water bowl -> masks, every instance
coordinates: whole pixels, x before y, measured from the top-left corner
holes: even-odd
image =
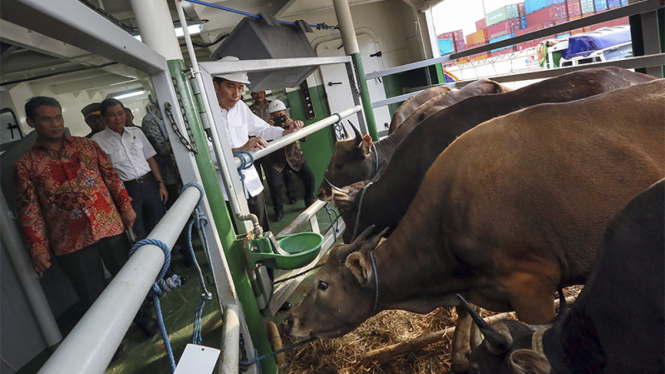
[[[267,238],[253,240],[249,242],[247,251],[249,259],[253,264],[259,262],[270,268],[287,270],[300,268],[312,262],[317,256],[324,239],[321,234],[312,232],[304,232],[276,238],[277,242],[282,250],[289,253],[289,255],[277,254]],[[252,247],[258,248],[258,251],[250,251]],[[255,243],[258,241],[263,241],[260,243]]]

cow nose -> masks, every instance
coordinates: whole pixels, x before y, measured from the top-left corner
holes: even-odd
[[[325,195],[325,191],[321,188],[317,190],[316,197],[321,200],[323,199]]]

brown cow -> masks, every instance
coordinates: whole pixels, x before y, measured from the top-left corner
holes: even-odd
[[[514,91],[493,95],[481,95],[469,98],[445,109],[429,117],[413,130],[394,152],[393,160],[378,180],[366,188],[359,216],[357,215],[361,192],[368,182],[358,183],[345,188],[348,194],[335,192],[334,203],[338,207],[347,227],[343,235],[345,243],[349,243],[353,240],[354,232],[359,233],[371,225],[375,225],[375,232],[387,227],[394,229],[409,207],[426,172],[439,154],[453,141],[464,132],[485,121],[526,107],[549,102],[566,102],[587,97],[619,88],[650,81],[656,79],[651,76],[613,67],[584,70],[566,74],[530,85]]]
[[[568,103],[542,104],[487,121],[462,135],[439,156],[426,175],[416,197],[395,232],[377,247],[381,234],[370,237],[371,226],[351,244],[336,247],[316,277],[315,286],[294,312],[292,335],[330,338],[350,332],[369,317],[382,310],[397,308],[424,314],[437,307],[458,306],[457,292],[476,305],[495,311],[515,310],[522,321],[531,324],[548,324],[554,317],[553,293],[560,287],[584,282],[594,265],[605,227],[612,216],[642,191],[665,176],[665,80],[661,79]],[[468,330],[457,327],[453,345],[453,359],[457,369],[466,369],[466,354],[470,351]]]
[[[455,103],[469,97],[481,94],[497,93],[509,91],[509,89],[495,82],[485,79],[481,79],[466,86],[460,90],[446,92],[429,101],[417,110],[391,135],[375,143],[367,135],[363,137],[354,126],[355,139],[336,141],[334,153],[324,174],[324,179],[317,192],[317,198],[329,201],[332,197],[332,186],[345,186],[360,181],[373,179],[382,173],[388,165],[394,151],[399,144],[414,128],[419,123],[424,111],[430,108],[440,110],[444,107]]]
[[[407,118],[417,109],[423,104],[431,99],[440,95],[451,91],[450,87],[441,86],[436,87],[432,87],[424,90],[417,94],[410,97],[400,105],[400,106],[394,113],[392,117],[389,129],[389,134],[392,134],[404,121]]]

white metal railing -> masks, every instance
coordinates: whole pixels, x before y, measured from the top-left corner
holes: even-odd
[[[42,368],[39,374],[103,373],[107,367],[160,271],[164,263],[164,251],[156,245],[144,245],[139,248],[115,277]],[[200,192],[197,188],[191,187],[185,190],[149,235],[148,238],[160,240],[170,247],[174,245],[200,198]]]
[[[254,161],[264,157],[304,137],[312,134],[345,118],[362,110],[362,106],[359,105],[340,112],[339,115],[333,115],[316,122],[295,132],[274,140],[270,142],[266,148],[250,152]],[[244,154],[240,154],[240,156],[234,156],[236,168],[240,168],[242,164],[241,156],[248,164],[251,160]]]

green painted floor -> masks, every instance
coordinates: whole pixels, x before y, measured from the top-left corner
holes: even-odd
[[[174,253],[172,260],[176,273],[187,278],[186,284],[161,298],[161,306],[175,359],[177,363],[186,345],[192,341],[193,324],[202,291],[198,274],[194,266],[184,267],[183,258],[180,254]],[[148,339],[136,325],[132,324],[123,341],[124,350],[120,358],[110,364],[105,373],[140,374],[148,373],[153,374],[171,373],[170,367],[161,334]],[[212,300],[206,302],[202,319],[203,335],[203,345],[217,348],[221,346],[222,320],[211,271],[204,252],[195,238],[195,254],[203,272],[207,288],[214,296]],[[292,205],[284,205],[284,219],[279,222],[274,222],[274,213],[267,189],[266,193],[271,232],[277,233],[287,226],[293,219],[305,209],[302,197],[302,184],[296,177],[294,181],[298,201]],[[80,317],[81,311],[74,307],[59,319],[59,324],[65,333],[73,328],[73,323]],[[18,372],[25,374],[35,374],[51,354],[46,350]],[[321,233],[325,232],[331,224],[330,218],[326,210],[322,208],[317,215]],[[288,299],[295,305],[302,300],[303,293],[298,290]],[[282,312],[271,318],[278,324],[286,318],[288,312]],[[285,271],[276,271],[275,276],[277,280],[284,275]],[[307,287],[311,281],[311,275],[302,284]],[[311,230],[308,225],[303,231]]]

